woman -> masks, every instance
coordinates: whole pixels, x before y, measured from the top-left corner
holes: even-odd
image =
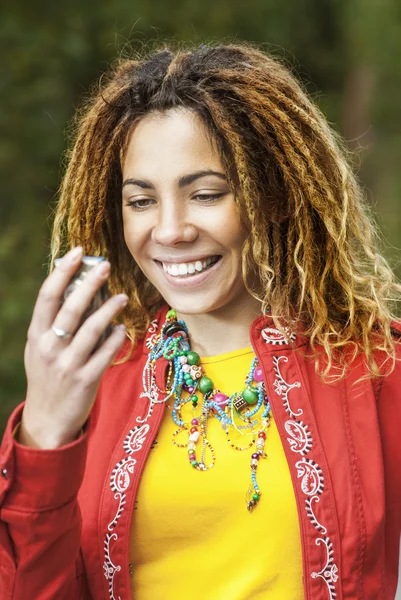
[[[55,215],[53,257],[72,247],[43,284],[32,316],[25,357],[28,386],[26,401],[10,418],[1,452],[1,598],[69,599],[132,598],[288,599],[393,598],[397,582],[401,484],[399,443],[401,327],[392,317],[391,302],[400,298],[400,287],[375,246],[374,229],[340,143],[293,77],[280,63],[248,45],[229,45],[174,52],[165,49],[147,58],[122,61],[82,113]],[[59,307],[64,291],[84,254],[107,257]],[[94,295],[107,279],[114,296],[80,326],[82,316]],[[119,314],[124,322],[93,352],[101,334]]]

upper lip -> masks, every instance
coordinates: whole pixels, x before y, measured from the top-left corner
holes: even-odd
[[[215,254],[207,254],[200,257],[189,258],[187,257],[178,258],[164,257],[158,257],[154,258],[154,260],[159,262],[166,263],[173,263],[178,264],[187,263],[191,263],[199,261],[203,261],[211,257],[219,256],[221,255]]]

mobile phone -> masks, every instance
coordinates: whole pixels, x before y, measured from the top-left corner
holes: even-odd
[[[83,282],[89,271],[100,263],[106,259],[100,256],[83,256],[81,264],[70,281],[64,292],[61,304],[65,301],[68,296]],[[108,287],[107,282],[105,282],[96,293],[87,309],[84,313],[77,329],[79,329],[85,320],[92,314],[111,296]],[[99,339],[93,350],[94,353],[113,331],[112,325],[109,325]],[[62,259],[60,258],[54,260],[56,268]]]

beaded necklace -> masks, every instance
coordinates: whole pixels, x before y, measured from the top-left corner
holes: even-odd
[[[246,496],[247,510],[252,511],[260,500],[261,492],[257,482],[257,470],[260,459],[267,458],[264,448],[266,437],[266,431],[270,425],[271,409],[266,392],[261,368],[256,357],[252,359],[250,369],[245,381],[244,389],[229,396],[214,387],[213,381],[204,374],[199,355],[190,348],[188,331],[184,321],[177,319],[175,310],[171,309],[167,314],[159,335],[155,337],[144,371],[143,383],[145,395],[154,403],[165,402],[173,398],[172,417],[177,428],[173,435],[173,443],[180,448],[187,448],[190,466],[200,471],[207,471],[213,467],[216,459],[214,450],[207,437],[207,426],[210,418],[215,418],[219,421],[231,447],[240,451],[247,450],[256,445],[250,461],[250,483]],[[156,363],[162,356],[169,362],[166,389],[162,390],[156,385],[155,370]],[[237,446],[230,439],[232,430],[251,436],[251,441],[244,447]],[[183,407],[191,402],[192,416],[190,422],[185,422],[182,415]],[[176,438],[184,431],[189,437],[187,443],[179,443]],[[211,455],[211,463],[206,465],[205,456],[208,449]],[[261,418],[254,418],[261,410]],[[188,393],[186,398],[182,392]]]

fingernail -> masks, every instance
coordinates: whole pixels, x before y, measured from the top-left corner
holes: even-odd
[[[71,263],[77,262],[81,257],[82,253],[82,248],[81,246],[77,246],[70,252],[69,259]]]
[[[120,324],[115,327],[118,331],[125,332],[126,330],[126,328],[124,324]]]

